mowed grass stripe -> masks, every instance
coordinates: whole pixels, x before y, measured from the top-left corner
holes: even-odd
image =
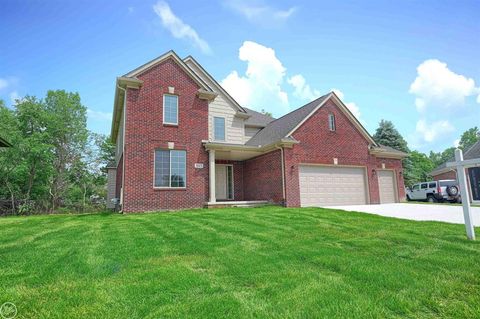
[[[406,317],[419,318],[454,317],[460,318],[477,317],[480,312],[480,245],[465,239],[463,226],[431,222],[415,222],[364,214],[314,208],[290,209],[272,206],[251,209],[241,208],[183,211],[185,212],[122,215],[114,214],[14,217],[0,219],[0,248],[2,260],[0,276],[0,302],[13,301],[19,309],[19,318],[176,318],[180,317],[247,318],[351,317],[364,318]]]

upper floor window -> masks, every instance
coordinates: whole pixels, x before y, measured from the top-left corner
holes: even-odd
[[[329,123],[329,127],[330,131],[335,131],[336,129],[335,117],[333,113],[332,115],[331,112],[328,117]]]
[[[214,140],[219,141],[225,141],[225,118],[221,117],[214,117]]]
[[[165,124],[169,124],[178,125],[178,96],[174,95],[164,95],[163,104],[163,123]]]
[[[155,150],[154,169],[154,187],[160,187],[181,188],[186,187],[186,151],[182,150]]]

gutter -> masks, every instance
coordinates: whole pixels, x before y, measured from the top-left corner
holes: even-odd
[[[284,151],[283,147],[276,145],[275,147],[278,149],[280,149],[281,155],[281,161],[282,179],[282,186],[283,204],[285,207],[286,203],[286,198],[285,179],[285,172],[284,155]]]
[[[126,118],[126,108],[127,94],[127,90],[121,87],[117,84],[117,88],[123,91],[124,92],[123,115],[123,125],[122,152],[122,158],[123,156],[122,165],[122,186],[120,196],[120,202],[121,208],[120,212],[123,213],[123,200],[124,194],[125,174],[125,146]]]

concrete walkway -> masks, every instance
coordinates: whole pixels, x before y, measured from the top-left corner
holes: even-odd
[[[368,213],[389,217],[420,221],[436,221],[459,224],[464,224],[463,210],[462,206],[443,204],[409,204],[396,203],[392,204],[368,205],[331,206],[326,208],[338,209]],[[472,207],[473,222],[476,227],[480,226],[480,207]]]

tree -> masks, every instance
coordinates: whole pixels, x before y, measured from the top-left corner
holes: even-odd
[[[264,109],[263,110],[262,108],[261,113],[270,117],[272,117],[272,113],[267,111]]]
[[[427,181],[430,177],[430,173],[436,166],[433,162],[427,155],[417,151],[411,151],[409,156],[404,162],[404,177],[405,185],[410,186],[416,183],[421,182]]]
[[[459,148],[463,149],[464,151],[467,150],[480,139],[479,132],[480,134],[478,127],[474,127],[464,132],[461,136],[459,144]]]
[[[53,147],[54,157],[53,167],[54,171],[50,185],[51,204],[52,210],[59,206],[67,188],[68,169],[77,161],[81,159],[85,151],[87,145],[88,131],[86,127],[86,107],[81,104],[79,93],[72,93],[61,90],[56,91],[48,91],[45,101],[46,109],[49,115],[49,124],[46,129]]]
[[[385,145],[404,152],[408,153],[409,149],[407,143],[395,127],[391,121],[387,121],[382,119],[379,124],[379,126],[376,131],[373,137],[376,142],[380,144]]]

